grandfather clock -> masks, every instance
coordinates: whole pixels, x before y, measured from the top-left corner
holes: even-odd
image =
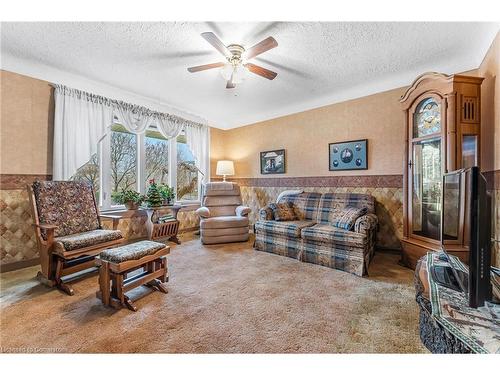
[[[441,235],[442,175],[453,170],[479,165],[480,159],[480,98],[482,78],[462,75],[447,75],[431,72],[419,76],[401,97],[400,102],[405,113],[406,145],[404,165],[403,204],[403,216],[402,263],[414,269],[418,259],[429,251],[435,251],[441,248]],[[447,250],[465,261],[468,259],[468,250],[461,239],[449,246]]]

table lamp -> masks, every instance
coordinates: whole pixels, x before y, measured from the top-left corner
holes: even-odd
[[[227,160],[221,160],[217,162],[216,173],[218,175],[222,175],[223,177],[223,181],[226,182],[226,176],[231,176],[235,174],[234,171],[234,165],[233,161]]]

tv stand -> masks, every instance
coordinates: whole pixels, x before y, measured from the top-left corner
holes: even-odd
[[[488,308],[473,309],[469,307],[467,295],[462,292],[455,277],[448,264],[448,260],[443,260],[436,252],[429,252],[418,261],[415,272],[416,301],[420,310],[419,324],[421,341],[431,353],[491,353],[500,352],[500,341],[497,337],[500,329],[500,323],[497,311],[494,315]],[[467,273],[460,271],[459,276],[466,286]],[[452,257],[453,264],[458,265],[458,258]]]

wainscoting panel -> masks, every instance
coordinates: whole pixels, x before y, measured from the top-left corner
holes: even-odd
[[[52,176],[42,175],[2,175],[0,187],[0,264],[3,269],[13,269],[31,265],[39,257],[29,202],[26,186],[36,180],[49,180]],[[145,212],[138,211],[137,215],[121,218],[119,227],[127,241],[147,237],[147,232],[144,224],[147,218]],[[180,232],[199,228],[199,221],[194,209],[180,211],[178,215],[180,222]],[[102,223],[104,227],[108,228],[112,225],[111,220],[104,219]]]

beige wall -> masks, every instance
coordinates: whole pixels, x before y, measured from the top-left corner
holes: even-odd
[[[0,127],[0,160],[0,174],[40,174],[44,175],[52,173],[53,105],[52,88],[48,82],[5,71],[0,71],[1,96]]]
[[[477,71],[477,75],[484,78],[481,88],[481,94],[482,98],[481,109],[482,133],[481,142],[482,151],[481,166],[484,171],[500,170],[500,32],[495,39]]]
[[[215,171],[216,173],[216,165],[217,161],[225,159],[225,131],[215,128],[210,128],[210,156],[211,176],[214,177],[216,176]]]
[[[212,141],[217,144],[215,148],[219,154],[223,154],[227,158],[235,161],[236,177],[260,177],[259,154],[262,151],[286,148],[287,173],[283,176],[291,177],[304,176],[350,175],[402,174],[404,143],[404,117],[398,100],[405,88],[400,88],[369,96],[266,121],[247,126],[213,134]],[[328,168],[328,143],[359,139],[368,138],[368,170],[356,171],[330,172]],[[223,152],[220,151],[220,144],[224,145]]]

